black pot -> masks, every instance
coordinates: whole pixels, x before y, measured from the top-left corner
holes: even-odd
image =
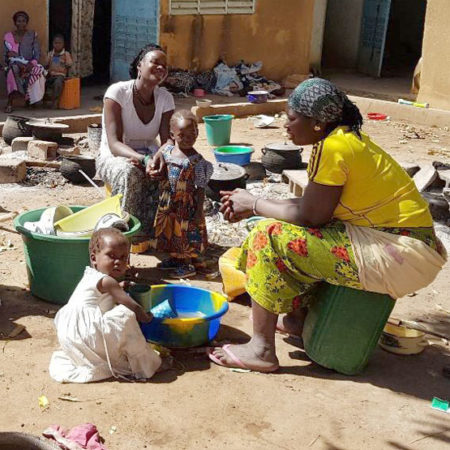
[[[302,161],[301,156],[303,149],[296,145],[288,143],[277,142],[275,143],[267,144],[262,150],[263,155],[261,161],[265,169],[271,172],[277,173],[281,173],[285,170],[291,170],[300,169]]]
[[[231,191],[238,188],[246,189],[246,181],[249,177],[244,168],[236,164],[230,163],[214,163],[214,171],[206,189],[206,195],[213,200],[220,201],[220,191]]]
[[[79,172],[81,170],[92,179],[96,173],[95,159],[78,155],[76,156],[68,156],[64,157],[61,163],[60,170],[61,174],[68,180],[75,184],[82,184],[88,182],[84,176]]]
[[[31,127],[27,123],[30,119],[25,117],[12,115],[8,115],[2,131],[2,136],[5,142],[9,145],[11,145],[13,139],[17,137],[31,137],[32,135]]]

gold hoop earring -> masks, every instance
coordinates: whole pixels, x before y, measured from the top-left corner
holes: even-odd
[[[314,127],[314,131],[320,131],[321,129],[321,127],[319,125],[315,125]]]

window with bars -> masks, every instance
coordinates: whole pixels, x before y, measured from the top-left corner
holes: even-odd
[[[170,15],[193,15],[200,14],[204,15],[211,14],[253,14],[255,10],[255,4],[256,0],[170,0]]]

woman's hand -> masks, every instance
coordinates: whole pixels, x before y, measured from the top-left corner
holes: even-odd
[[[220,191],[222,206],[220,210],[224,215],[225,219],[231,222],[237,222],[253,215],[253,208],[255,197],[247,191],[243,189],[236,189],[233,191]]]
[[[146,172],[149,177],[155,180],[162,179],[166,177],[167,166],[163,155],[160,149],[155,155],[153,159],[149,163],[146,168]]]
[[[137,168],[141,170],[144,170],[144,168],[140,159],[134,157],[130,157],[129,159],[128,157],[128,162]]]

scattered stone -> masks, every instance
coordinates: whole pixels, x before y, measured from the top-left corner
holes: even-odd
[[[28,145],[28,149],[27,149],[29,157],[42,160],[51,160],[56,158],[57,154],[58,144],[54,142],[38,140],[31,140]]]
[[[20,182],[24,180],[26,176],[26,166],[25,162],[17,159],[0,159],[0,184],[7,183],[15,183]]]
[[[424,199],[428,202],[431,215],[433,219],[437,221],[446,222],[450,217],[449,205],[447,201],[442,194],[435,193],[429,192],[423,192],[422,195]]]
[[[420,169],[414,176],[413,179],[419,192],[423,192],[429,185],[431,185],[438,175],[436,169],[430,163]]]
[[[415,174],[420,171],[420,166],[417,165],[417,164],[405,162],[401,162],[400,165],[407,173],[411,178],[414,177]]]
[[[26,151],[28,147],[29,142],[33,140],[33,137],[17,137],[13,139],[11,146],[12,152],[21,151]]]

